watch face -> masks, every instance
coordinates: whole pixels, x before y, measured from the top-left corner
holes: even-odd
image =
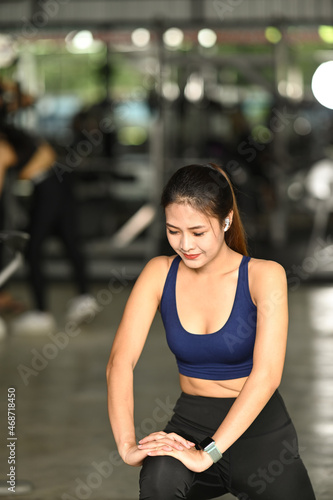
[[[208,437],[205,438],[205,439],[200,442],[200,447],[201,449],[205,449],[207,446],[213,442],[215,441],[212,438]]]

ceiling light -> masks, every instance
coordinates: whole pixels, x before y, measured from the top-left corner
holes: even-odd
[[[312,91],[314,95],[318,102],[327,108],[333,109],[333,95],[332,91],[333,85],[333,61],[327,61],[329,62],[322,63],[316,70],[313,76],[312,81]]]
[[[166,45],[171,48],[175,48],[179,47],[182,43],[184,38],[184,34],[183,31],[178,28],[169,28],[163,35],[163,40],[165,44]]]
[[[75,54],[90,53],[95,53],[101,51],[104,47],[104,42],[101,40],[95,40],[92,33],[88,30],[84,30],[80,31],[73,31],[69,33],[65,38],[66,46],[68,51]]]
[[[139,28],[135,30],[134,30],[131,35],[132,43],[136,46],[140,48],[147,46],[150,40],[150,33],[147,29],[143,28]]]
[[[91,32],[87,30],[82,30],[77,33],[73,38],[72,42],[74,47],[79,50],[85,50],[89,48],[93,43],[94,40]]]
[[[201,29],[198,34],[198,40],[201,46],[207,48],[213,47],[215,44],[217,39],[217,35],[216,34],[213,30],[209,29]]]

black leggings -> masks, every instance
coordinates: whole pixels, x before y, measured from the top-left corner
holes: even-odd
[[[276,391],[263,410],[247,430],[223,455],[221,460],[202,473],[195,473],[186,468],[180,461],[170,456],[147,457],[144,461],[140,476],[140,500],[170,500],[177,499],[200,500],[213,499],[231,493],[240,500],[315,500],[313,489],[305,467],[299,455],[297,435],[280,393]],[[214,398],[189,395],[182,393],[176,404],[172,417],[164,432],[175,432],[196,443],[208,436],[212,436],[223,420],[235,400],[234,398]]]
[[[47,309],[45,289],[45,280],[43,270],[42,252],[44,241],[51,235],[58,235],[64,244],[69,258],[74,271],[78,291],[82,294],[86,293],[86,280],[84,259],[79,245],[77,231],[76,208],[72,192],[71,182],[65,176],[61,183],[52,170],[48,177],[37,185],[34,190],[32,201],[30,224],[30,242],[27,251],[27,260],[30,270],[30,279],[36,307],[40,310]]]
[[[4,204],[4,199],[3,194],[0,193],[0,231],[3,231],[4,229],[5,223]],[[1,241],[0,242],[0,271],[2,270],[4,265],[3,252],[3,245]],[[0,287],[0,292],[2,288],[3,287]]]

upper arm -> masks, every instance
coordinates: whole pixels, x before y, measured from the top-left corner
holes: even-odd
[[[1,196],[5,180],[6,172],[9,168],[14,166],[17,161],[17,157],[15,152],[10,144],[5,140],[0,137],[0,196]]]
[[[4,139],[3,140],[0,136],[0,168],[4,171],[11,167],[15,165],[18,159],[16,154],[12,146]]]
[[[169,258],[162,256],[150,260],[141,273],[134,286],[125,307],[123,315],[115,336],[110,357],[110,363],[112,364],[118,361],[122,363],[127,362],[131,364],[134,368],[139,358],[142,351],[151,325],[156,313],[163,292],[163,288],[169,265]]]
[[[257,328],[253,359],[253,373],[261,372],[268,376],[271,382],[276,385],[279,385],[283,370],[286,349],[288,328],[288,309],[287,282],[285,270],[280,264],[272,261],[257,261],[253,267],[253,277],[252,294],[257,306]]]

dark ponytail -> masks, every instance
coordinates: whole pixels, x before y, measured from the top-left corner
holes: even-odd
[[[233,210],[233,217],[231,226],[225,234],[225,240],[228,246],[235,251],[244,255],[248,255],[245,231],[241,221],[234,191],[230,180],[225,171],[221,168],[213,164],[207,165],[188,165],[177,170],[170,179],[164,189],[162,194],[161,203],[164,208],[173,203],[184,204],[188,204],[197,210],[207,215],[218,219],[222,228],[224,221],[231,210]]]

